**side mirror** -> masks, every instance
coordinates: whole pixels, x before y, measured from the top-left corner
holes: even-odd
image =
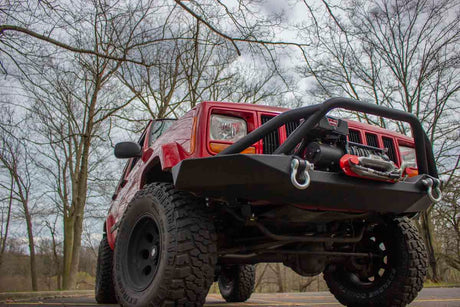
[[[120,142],[115,145],[114,152],[115,157],[120,159],[131,158],[141,157],[142,155],[142,149],[140,145],[138,143],[134,142]]]

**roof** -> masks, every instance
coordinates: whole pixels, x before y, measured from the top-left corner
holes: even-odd
[[[205,104],[213,106],[221,106],[230,108],[234,108],[236,107],[239,109],[256,111],[267,112],[272,112],[281,113],[290,110],[289,108],[285,108],[281,107],[271,106],[255,104],[244,103],[226,102],[208,101],[204,101],[203,104]]]

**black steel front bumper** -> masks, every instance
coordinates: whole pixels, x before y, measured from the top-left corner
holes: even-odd
[[[431,203],[424,186],[421,182],[423,175],[411,178],[407,181],[395,183],[387,183],[351,177],[344,174],[311,170],[309,172],[311,180],[310,186],[304,190],[299,190],[292,185],[290,178],[292,156],[284,155],[254,155],[233,154],[222,156],[184,160],[173,168],[173,178],[175,186],[179,189],[189,191],[202,196],[227,200],[244,199],[251,201],[266,201],[277,204],[289,204],[306,205],[313,209],[388,212],[398,213],[409,212],[418,212],[429,207]]]
[[[271,203],[304,205],[314,208],[329,210],[349,210],[402,213],[407,212],[419,212],[429,207],[431,203],[426,191],[426,185],[422,182],[427,176],[438,179],[438,176],[431,145],[418,119],[412,114],[379,106],[344,98],[332,98],[321,104],[295,109],[280,114],[224,150],[218,156],[184,160],[172,169],[174,184],[179,189],[189,191],[204,196],[228,200],[243,199],[250,201],[267,201]],[[290,181],[292,156],[289,154],[329,111],[336,108],[340,108],[372,114],[409,123],[412,129],[415,145],[418,170],[420,175],[401,182],[393,183],[379,182],[366,179],[354,178],[338,173],[308,170],[311,180],[310,186],[304,190],[297,189]],[[282,125],[303,118],[303,122],[275,151],[273,155],[244,155],[239,153]]]

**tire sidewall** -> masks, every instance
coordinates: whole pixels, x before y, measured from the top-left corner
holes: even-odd
[[[113,274],[115,287],[117,290],[118,301],[123,305],[129,306],[134,305],[139,306],[143,306],[156,301],[155,294],[159,292],[159,287],[165,287],[165,276],[170,276],[172,272],[167,272],[168,267],[166,264],[170,261],[167,256],[173,257],[172,253],[167,253],[169,242],[169,237],[167,224],[167,220],[164,207],[160,205],[161,201],[169,201],[159,199],[158,195],[145,195],[132,201],[126,210],[119,228],[114,251],[114,270]],[[127,270],[128,263],[127,256],[127,252],[132,232],[136,224],[141,218],[147,216],[153,218],[157,225],[159,233],[160,251],[160,256],[156,273],[151,283],[143,291],[137,291],[132,288]]]
[[[99,245],[97,262],[96,271],[96,276],[95,289],[96,297],[99,292],[100,292],[101,288],[102,278],[101,273],[102,275],[102,264],[103,266],[102,259],[103,258],[102,256],[104,240],[106,238],[103,238]]]

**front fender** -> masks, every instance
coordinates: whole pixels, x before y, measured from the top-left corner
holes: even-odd
[[[181,161],[190,156],[185,149],[180,145],[175,142],[171,143],[163,144],[161,147],[159,156],[162,170],[169,170],[176,165]]]
[[[115,246],[115,240],[116,230],[112,232],[112,228],[115,224],[115,220],[112,214],[108,214],[110,215],[108,216],[105,224],[106,230],[106,234],[108,243],[111,249],[113,250]]]

